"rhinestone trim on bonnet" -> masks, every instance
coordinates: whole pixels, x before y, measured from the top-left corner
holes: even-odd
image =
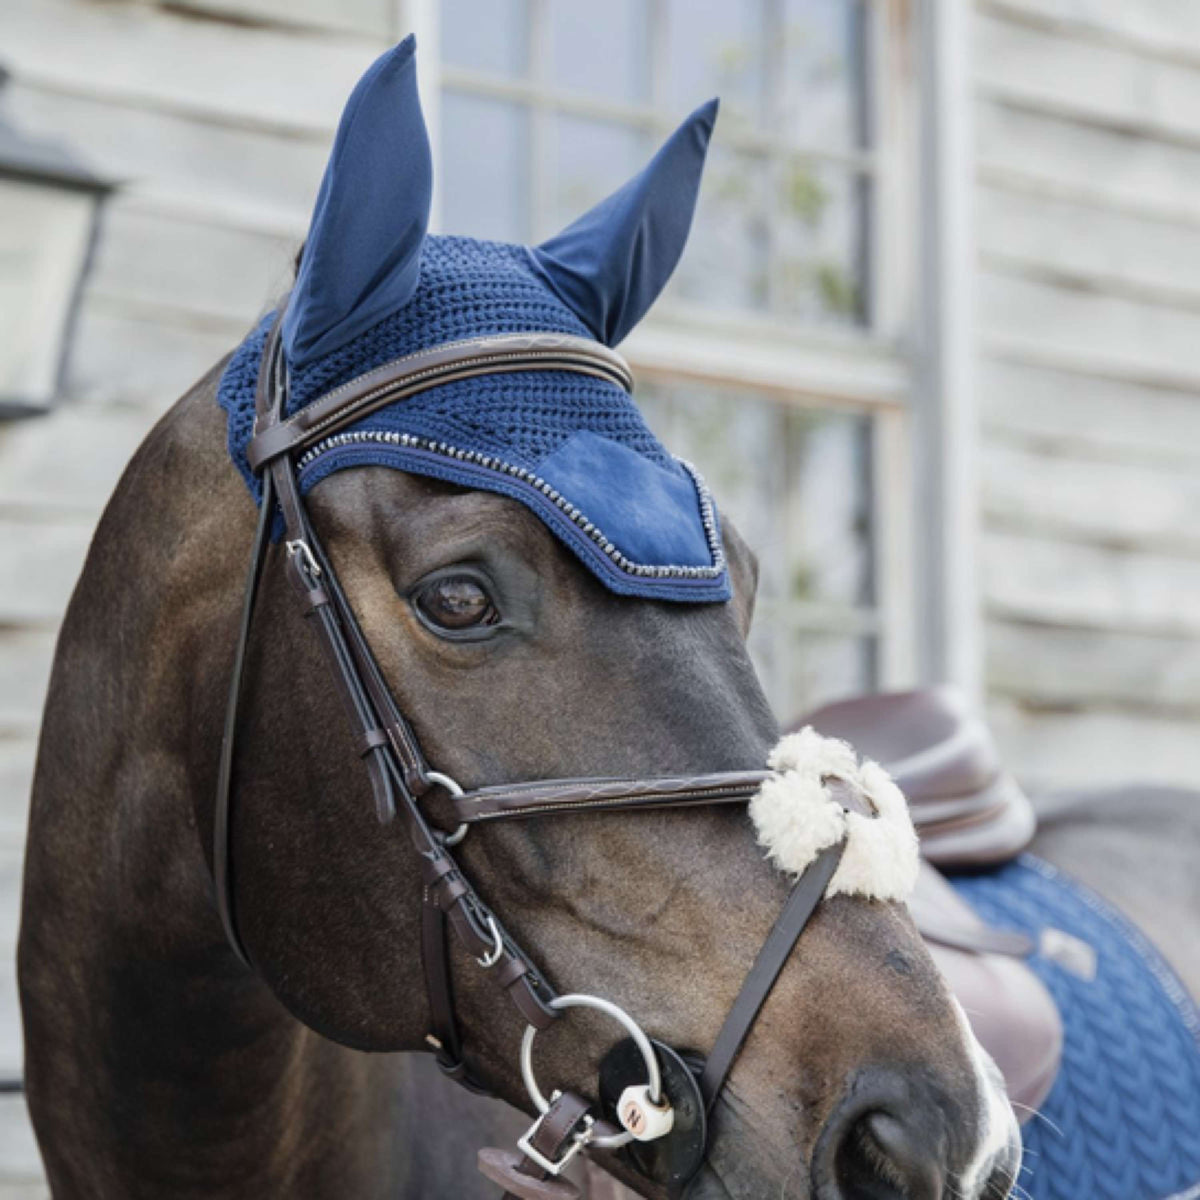
[[[450,459],[464,462],[515,478],[535,488],[553,503],[623,571],[633,576],[663,578],[716,579],[724,572],[726,565],[724,551],[716,521],[713,502],[703,478],[692,464],[682,459],[675,459],[689,474],[696,488],[705,536],[712,559],[711,566],[655,565],[636,563],[621,552],[609,538],[580,510],[534,472],[489,455],[411,434],[388,431],[345,431],[324,439],[300,457],[296,467],[301,473],[316,463],[324,453],[348,446],[366,444],[381,444],[420,450]]]

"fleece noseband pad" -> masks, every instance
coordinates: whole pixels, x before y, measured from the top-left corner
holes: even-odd
[[[848,894],[874,899],[904,901],[913,893],[919,867],[918,841],[904,796],[881,766],[868,760],[861,763],[848,743],[823,737],[809,726],[780,740],[767,761],[773,772],[750,803],[750,814],[767,857],[781,870],[798,879],[822,850],[845,839],[845,851],[827,890],[827,895]],[[838,802],[829,781],[839,780],[849,787],[854,803],[851,807]]]

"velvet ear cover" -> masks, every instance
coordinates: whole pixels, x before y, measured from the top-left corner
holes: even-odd
[[[356,86],[344,110],[316,202],[293,293],[283,323],[283,342],[289,363],[295,369],[331,353],[407,303],[416,289],[422,248],[428,227],[432,187],[432,166],[429,142],[417,92],[414,36],[410,36],[375,61]]]
[[[599,341],[615,347],[641,319],[665,286],[681,257],[692,223],[707,150],[719,107],[715,98],[692,113],[669,138],[642,172],[554,237],[529,251],[534,265],[555,293],[582,319]]]
[[[290,366],[297,369],[330,354],[408,303],[415,292],[428,225],[432,188],[431,154],[417,90],[414,37],[409,37],[376,60],[354,88],[340,121],[329,163],[323,176],[297,278],[283,325],[284,346]],[[688,117],[638,175],[554,237],[527,252],[532,270],[602,343],[615,346],[635,326],[664,288],[683,251],[693,218],[703,167],[719,104],[712,99]]]
[[[417,89],[413,37],[376,59],[352,92],[339,125],[282,327],[291,402],[297,408],[385,363],[436,345],[506,333],[543,332],[617,343],[638,322],[666,284],[686,244],[717,106],[714,100],[690,115],[639,174],[554,238],[537,247],[428,234],[432,176],[429,145]],[[724,602],[732,595],[715,506],[695,469],[669,457],[621,387],[577,373],[549,370],[512,375],[498,369],[493,375],[452,381],[418,397],[384,407],[314,446],[300,459],[301,487],[309,488],[331,471],[370,462],[504,494],[524,503],[615,593],[669,601]],[[222,382],[236,459],[253,427],[252,398],[259,363],[252,350],[232,363]]]

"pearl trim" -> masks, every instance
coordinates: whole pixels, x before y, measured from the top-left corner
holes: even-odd
[[[304,471],[326,452],[352,445],[381,444],[424,451],[449,459],[466,462],[516,479],[534,488],[545,496],[621,570],[630,575],[643,578],[716,579],[725,572],[726,561],[717,526],[714,504],[704,480],[692,464],[682,459],[675,460],[687,471],[696,487],[702,523],[712,562],[712,566],[656,565],[637,563],[625,556],[587,516],[533,471],[506,462],[499,458],[415,435],[388,431],[346,431],[324,439],[301,456],[297,463],[298,472]]]

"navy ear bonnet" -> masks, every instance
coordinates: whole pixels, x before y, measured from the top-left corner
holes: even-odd
[[[614,344],[634,325],[666,283],[686,240],[716,104],[710,104],[687,120],[641,174],[555,238],[537,248],[425,234],[431,180],[427,140],[416,94],[411,37],[371,66],[346,106],[283,327],[291,412],[384,363],[449,342],[506,333],[562,333]],[[308,450],[296,461],[302,492],[338,469],[371,463],[506,495],[526,505],[615,593],[665,600],[724,601],[731,595],[715,509],[696,470],[666,453],[627,394],[617,384],[573,371],[504,372],[446,383],[380,409]],[[223,375],[217,396],[228,417],[228,450],[257,500],[261,489],[245,458],[254,423],[254,392],[271,313],[236,350]]]

